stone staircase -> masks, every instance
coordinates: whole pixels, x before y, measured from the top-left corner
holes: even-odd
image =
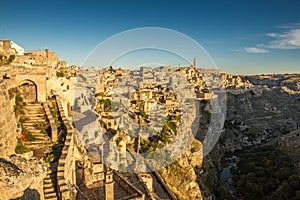
[[[30,148],[33,152],[34,157],[42,158],[49,149],[53,144],[50,138],[45,131],[42,131],[41,128],[36,125],[39,124],[42,126],[42,124],[48,124],[45,111],[43,106],[39,103],[27,103],[24,109],[24,115],[20,118],[23,118],[23,129],[31,133],[34,139],[31,141],[24,142],[24,145]],[[43,185],[44,199],[47,200],[58,200],[57,191],[57,162],[54,163],[47,163],[47,174],[43,181]],[[51,148],[55,151],[61,151],[62,146],[58,145],[54,145],[55,148]]]
[[[57,177],[57,172],[55,168],[48,163],[47,170],[47,174],[43,181],[43,185],[44,199],[47,200],[56,200],[58,199],[57,194],[57,180],[56,175]]]
[[[33,150],[34,154],[35,157],[39,157],[44,155],[44,150],[51,146],[51,141],[48,135],[42,131],[37,126],[37,124],[46,124],[48,123],[46,119],[45,112],[43,106],[39,103],[27,103],[24,109],[25,114],[20,118],[24,118],[23,126],[23,130],[27,130],[30,134],[31,133],[34,138],[33,141],[24,142],[24,144],[28,147]]]

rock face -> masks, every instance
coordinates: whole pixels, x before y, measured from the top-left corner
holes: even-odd
[[[247,91],[234,92],[228,92],[227,97],[227,113],[225,125],[225,132],[221,138],[224,151],[234,151],[234,150],[263,143],[274,137],[284,134],[286,134],[298,128],[300,124],[300,95],[294,93],[298,91],[291,93],[287,92],[284,85],[284,87],[280,85],[288,81],[286,80],[279,83],[273,81],[268,85],[262,86],[256,86],[252,89]],[[278,85],[280,86],[273,86],[274,85]]]
[[[298,148],[299,136],[298,132],[292,137],[288,137],[289,132],[299,129],[300,125],[300,75],[269,75],[265,76],[257,76],[243,77],[243,81],[248,81],[254,86],[250,89],[245,89],[227,90],[227,108],[226,119],[224,127],[224,131],[221,135],[217,144],[207,157],[204,158],[202,169],[203,171],[200,177],[201,189],[203,195],[203,199],[218,199],[222,197],[224,191],[220,186],[219,174],[223,167],[224,156],[230,158],[235,150],[251,148],[257,145],[264,144],[276,137],[277,143],[286,149],[291,148]],[[298,157],[295,156],[295,162],[297,169],[299,166]],[[221,196],[216,196],[217,193]],[[293,150],[292,152],[298,152]]]
[[[28,199],[32,200],[39,199],[43,197],[42,190],[42,185],[43,179],[46,175],[46,167],[44,163],[34,158],[30,158],[25,156],[27,155],[21,156],[12,155],[12,156],[4,158],[0,158],[0,192],[1,196],[0,199],[6,200],[9,199],[18,199],[18,197],[21,199]]]
[[[202,196],[201,191],[199,185],[197,181],[197,176],[195,170],[196,167],[200,167],[202,163],[202,145],[198,140],[194,140],[192,144],[191,149],[188,151],[175,162],[169,166],[160,170],[160,173],[164,179],[166,183],[175,195],[180,199],[192,199],[190,200],[198,199],[202,200]]]

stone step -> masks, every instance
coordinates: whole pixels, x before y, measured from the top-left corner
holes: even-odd
[[[49,184],[53,184],[51,179],[48,178],[43,180],[44,185],[47,184],[48,185]]]
[[[23,123],[23,125],[27,125],[31,124],[34,125],[38,123],[46,123],[48,122],[44,119],[38,118],[37,119],[33,119],[27,120]]]
[[[22,119],[26,119],[25,123],[26,122],[29,121],[42,120],[46,121],[46,117],[44,116],[35,116],[37,115],[27,116],[25,115],[20,118]]]
[[[24,111],[27,112],[34,112],[38,111],[41,112],[45,112],[44,108],[24,108]]]
[[[27,130],[35,137],[49,137],[45,134],[43,132],[42,134],[40,130],[36,130],[36,129],[31,130],[25,129]]]
[[[24,110],[27,111],[34,111],[37,110],[42,111],[45,109],[42,107],[24,107]]]
[[[68,186],[65,182],[64,184],[60,185],[60,191],[64,191],[68,190]]]
[[[56,197],[49,197],[45,200],[58,200],[58,198]]]
[[[34,118],[41,117],[45,118],[46,116],[44,112],[44,111],[40,113],[31,113],[25,112],[24,115],[21,116],[21,118]]]
[[[24,109],[25,113],[27,111],[40,111],[44,112],[44,108],[42,107],[25,107]]]
[[[36,136],[38,135],[33,134],[34,138],[34,140],[41,141],[47,141],[51,139],[49,137],[45,135],[41,136]]]
[[[43,190],[45,191],[47,189],[55,188],[55,186],[51,183],[52,184],[48,183],[44,183],[43,186]]]
[[[31,122],[25,122],[24,121],[23,126],[33,126],[35,129],[35,125],[40,122],[34,121]],[[45,119],[44,121],[40,121],[42,122],[46,122]]]
[[[65,165],[61,165],[61,164],[57,167],[58,171],[62,171],[65,170]]]
[[[56,171],[51,171],[49,168],[51,167],[49,167],[47,173],[47,175],[51,175],[49,176],[54,175],[55,175]]]
[[[40,130],[35,128],[34,125],[31,125],[27,124],[22,126],[24,127],[23,128],[27,130],[39,130],[40,132]]]
[[[48,140],[48,138],[43,138],[41,139],[34,139],[33,141],[29,142],[25,142],[25,144],[29,143],[30,144],[43,144],[48,143],[49,138]]]
[[[25,112],[24,116],[27,117],[31,117],[35,116],[40,117],[44,117],[45,115],[44,111],[25,111]]]
[[[53,192],[49,193],[44,193],[44,195],[45,199],[52,198],[57,198],[57,196],[56,192]]]
[[[47,194],[48,193],[56,193],[55,188],[53,187],[49,188],[45,188],[43,190],[45,191],[43,192]]]
[[[42,107],[24,107],[24,111],[44,111],[44,108]]]
[[[28,104],[24,107],[27,108],[42,108],[44,107],[40,104]]]
[[[28,126],[29,127],[23,127],[25,131],[26,130],[33,134],[43,134],[43,135],[45,134],[41,133],[41,130],[39,130],[32,128]]]
[[[34,124],[32,125],[39,123],[47,123],[47,120],[42,118],[38,118],[34,119],[26,120],[23,124],[23,125],[26,124]]]
[[[29,105],[31,106],[27,105],[23,108],[26,109],[45,109],[40,105]]]
[[[42,104],[41,103],[31,102],[27,102],[26,106],[42,106]]]
[[[50,171],[51,172],[47,172],[47,174],[45,178],[51,179],[56,178],[56,173],[54,173]]]

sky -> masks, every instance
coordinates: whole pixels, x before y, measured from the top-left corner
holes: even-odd
[[[300,73],[300,1],[270,1],[266,0],[262,1],[198,1],[158,0],[144,1],[140,0],[84,1],[73,0],[47,1],[1,1],[0,24],[0,39],[9,39],[24,47],[26,51],[47,48],[57,53],[61,60],[66,60],[69,65],[76,64],[82,65],[92,50],[112,36],[131,29],[146,27],[159,27],[176,31],[185,35],[201,45],[210,56],[221,71],[234,74],[262,74],[285,73]],[[137,52],[128,52],[127,58],[122,55],[112,63],[121,67],[128,67],[148,63],[160,63],[174,65],[186,65],[188,62],[170,54],[157,50],[153,52],[148,49]],[[197,58],[197,65],[203,66],[201,59]],[[101,66],[101,63],[93,63],[94,66]],[[135,42],[133,37],[127,43]],[[118,44],[113,47],[118,51]]]

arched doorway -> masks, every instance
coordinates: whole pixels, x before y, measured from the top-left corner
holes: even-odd
[[[37,100],[37,87],[35,83],[33,81],[29,80],[23,80],[19,86],[20,95],[23,99],[24,102],[36,102]]]

